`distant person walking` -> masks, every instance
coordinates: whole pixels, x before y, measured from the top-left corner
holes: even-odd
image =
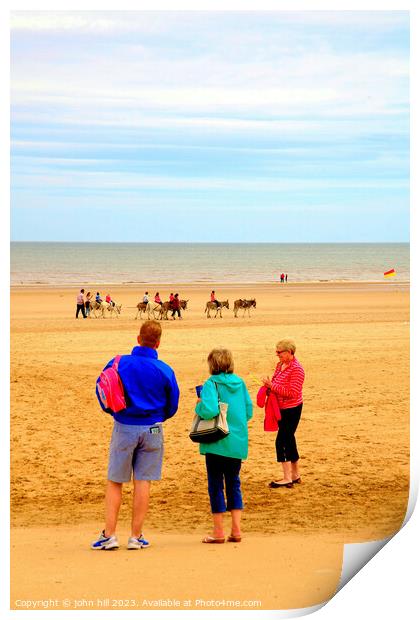
[[[284,283],[285,275],[283,272],[280,277],[280,282],[283,283]]]
[[[91,296],[92,298],[91,292],[87,292],[85,300],[85,312],[87,317],[91,316],[90,315],[90,308]]]
[[[83,318],[86,318],[85,308],[84,289],[83,290],[82,288],[77,296],[76,319],[77,319],[80,312],[82,313]]]
[[[287,283],[288,279],[288,275],[286,272],[285,277],[285,283]]]
[[[140,549],[149,547],[150,543],[143,536],[143,524],[148,510],[151,481],[161,479],[163,452],[163,442],[162,423],[177,412],[179,397],[179,390],[174,372],[170,366],[159,360],[157,350],[160,344],[162,329],[158,321],[148,320],[143,323],[137,338],[139,346],[134,347],[130,355],[121,356],[118,367],[118,373],[124,386],[127,408],[113,414],[114,424],[109,455],[108,478],[105,499],[105,527],[98,539],[90,545],[93,550],[111,550],[119,547],[116,530],[122,495],[122,486],[133,478],[134,493],[133,497],[131,531],[127,546],[128,549]],[[106,369],[113,365],[114,359],[107,364]]]
[[[182,319],[180,308],[180,304],[179,295],[180,294],[176,293],[173,300],[171,304],[172,310],[172,317],[174,321],[175,319],[175,314],[178,314],[179,319]]]

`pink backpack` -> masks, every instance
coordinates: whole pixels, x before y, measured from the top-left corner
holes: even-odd
[[[126,408],[126,404],[123,385],[120,377],[118,373],[118,365],[122,355],[117,355],[114,360],[112,366],[102,371],[100,376],[97,381],[96,392],[101,407],[106,411],[112,413],[116,413]]]

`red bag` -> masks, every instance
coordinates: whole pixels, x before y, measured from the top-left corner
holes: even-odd
[[[116,413],[126,408],[126,403],[123,384],[118,373],[118,367],[121,356],[117,355],[114,360],[112,366],[102,371],[100,376],[97,381],[96,388],[96,394],[102,409],[108,413]]]
[[[264,386],[262,386],[258,392],[257,397],[257,405],[261,408],[265,408],[264,429],[266,431],[273,432],[278,430],[278,422],[281,418],[281,415],[276,396],[273,392]]]

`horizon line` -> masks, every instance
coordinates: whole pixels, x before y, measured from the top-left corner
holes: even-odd
[[[368,244],[386,244],[399,243],[410,244],[410,240],[399,240],[391,241],[387,240],[363,241],[229,241],[231,240],[223,241],[125,241],[92,241],[70,240],[12,240],[11,238],[10,243],[58,243],[67,244],[65,243],[78,244],[145,244],[143,245],[152,244],[206,244],[210,245],[233,244],[259,244],[263,245],[294,244]]]

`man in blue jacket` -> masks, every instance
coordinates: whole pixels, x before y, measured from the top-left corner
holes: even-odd
[[[179,390],[174,372],[171,367],[158,359],[157,350],[160,344],[162,329],[159,322],[151,320],[143,323],[137,338],[139,345],[133,348],[131,355],[122,355],[117,368],[124,388],[126,408],[114,415],[114,427],[110,447],[108,477],[105,500],[105,527],[97,541],[91,544],[92,549],[112,550],[118,548],[119,544],[115,534],[122,497],[122,485],[133,477],[134,490],[132,512],[132,529],[127,548],[132,549],[147,548],[150,543],[144,538],[142,530],[145,517],[148,509],[151,480],[161,480],[161,473],[163,453],[163,434],[162,423],[177,412],[179,397]],[[112,366],[113,358],[105,368]]]

